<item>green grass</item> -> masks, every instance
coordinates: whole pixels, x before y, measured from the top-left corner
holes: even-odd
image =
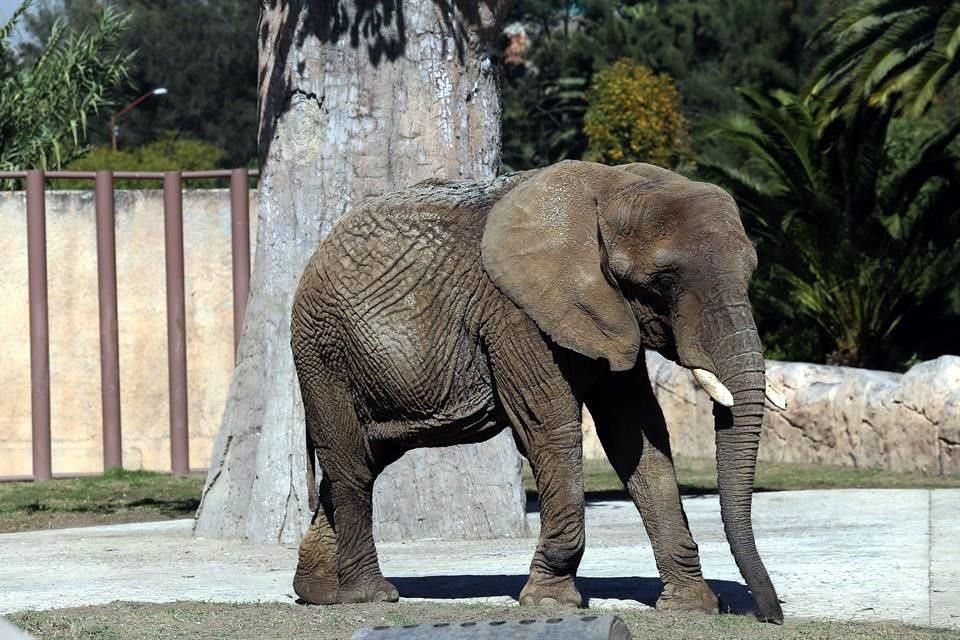
[[[454,623],[577,615],[618,615],[625,620],[635,638],[674,640],[686,639],[805,640],[960,640],[960,631],[931,629],[888,623],[861,623],[790,619],[782,626],[757,623],[752,617],[732,615],[709,616],[693,614],[668,614],[639,609],[574,611],[552,607],[535,608],[408,601],[394,604],[371,604],[310,607],[271,603],[255,604],[226,604],[183,602],[160,604],[116,603],[100,606],[37,612],[22,612],[7,616],[11,621],[40,638],[55,640],[95,639],[100,640],[195,640],[266,638],[281,640],[308,637],[315,640],[349,638],[357,628],[381,625]]]
[[[112,470],[99,477],[32,482],[0,483],[0,532],[5,532],[112,523],[171,519],[192,516],[198,506],[205,475],[174,476],[145,471]]]
[[[834,466],[759,462],[757,466],[755,491],[771,491],[815,489],[872,488],[907,489],[960,488],[960,475],[938,476],[927,476],[915,473],[897,473],[873,469],[860,469]],[[717,489],[715,460],[677,457],[675,464],[679,484],[684,494],[716,493]],[[608,462],[601,460],[584,460],[584,483],[588,492],[623,492],[623,486]],[[529,492],[536,490],[528,465],[524,463],[524,485]]]

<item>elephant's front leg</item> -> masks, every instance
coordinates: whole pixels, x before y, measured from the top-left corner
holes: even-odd
[[[580,405],[550,351],[533,325],[524,326],[521,319],[515,329],[499,340],[490,342],[490,357],[500,401],[511,422],[518,446],[530,462],[539,493],[541,529],[538,546],[531,564],[529,578],[519,597],[521,604],[560,604],[581,606],[582,598],[575,584],[576,573],[584,550],[584,501],[582,471],[582,439],[580,423]]]
[[[692,538],[682,506],[670,449],[669,438],[663,414],[653,393],[645,367],[641,365],[630,371],[611,375],[608,383],[600,385],[586,403],[594,419],[598,436],[610,461],[640,512],[652,545],[658,569],[664,586],[657,604],[657,609],[676,610],[698,610],[710,613],[718,613],[718,599],[703,579],[697,545]]]
[[[582,598],[575,585],[575,576],[584,551],[584,498],[582,474],[582,455],[580,422],[552,426],[555,431],[550,438],[534,436],[530,441],[527,455],[535,478],[539,495],[541,528],[538,546],[531,564],[530,576],[519,598],[521,604],[562,604],[581,606]]]

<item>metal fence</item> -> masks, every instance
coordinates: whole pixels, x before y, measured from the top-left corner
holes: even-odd
[[[0,179],[23,179],[26,188],[30,344],[31,364],[32,477],[0,478],[39,481],[51,479],[51,426],[45,194],[47,179],[87,179],[94,180],[98,284],[103,463],[104,470],[122,467],[122,447],[114,193],[114,179],[162,180],[164,218],[171,469],[174,474],[189,474],[189,455],[182,192],[184,180],[230,178],[234,348],[238,345],[249,290],[250,270],[249,178],[259,174],[246,169],[228,170],[148,172],[102,171],[26,171],[0,172]]]

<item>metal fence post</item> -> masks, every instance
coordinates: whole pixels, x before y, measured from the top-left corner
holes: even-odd
[[[32,170],[27,172],[26,182],[29,303],[30,348],[31,352],[31,406],[33,479],[37,481],[50,480],[52,476],[49,343],[47,272],[45,216],[45,179],[43,170]]]
[[[241,335],[250,282],[250,245],[248,169],[233,169],[231,173],[230,185],[231,207],[231,231],[233,294],[233,315],[235,362]]]
[[[170,421],[171,465],[173,473],[181,475],[189,473],[187,381],[185,314],[185,285],[182,202],[182,183],[180,171],[164,172],[163,182],[167,315]]]
[[[119,358],[116,251],[115,232],[115,213],[112,171],[102,170],[96,172],[95,185],[96,236],[97,242],[99,315],[100,337],[103,458],[104,470],[122,467],[122,449]]]

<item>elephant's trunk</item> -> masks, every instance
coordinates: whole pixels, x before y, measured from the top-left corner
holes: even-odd
[[[753,482],[764,409],[765,385],[764,359],[760,342],[748,305],[726,312],[732,326],[725,327],[725,335],[716,342],[713,358],[718,368],[718,378],[733,396],[733,407],[714,404],[718,482],[722,519],[730,548],[742,575],[756,600],[758,618],[766,622],[782,623],[783,615],[776,592],[757,550],[754,537],[751,514]]]

